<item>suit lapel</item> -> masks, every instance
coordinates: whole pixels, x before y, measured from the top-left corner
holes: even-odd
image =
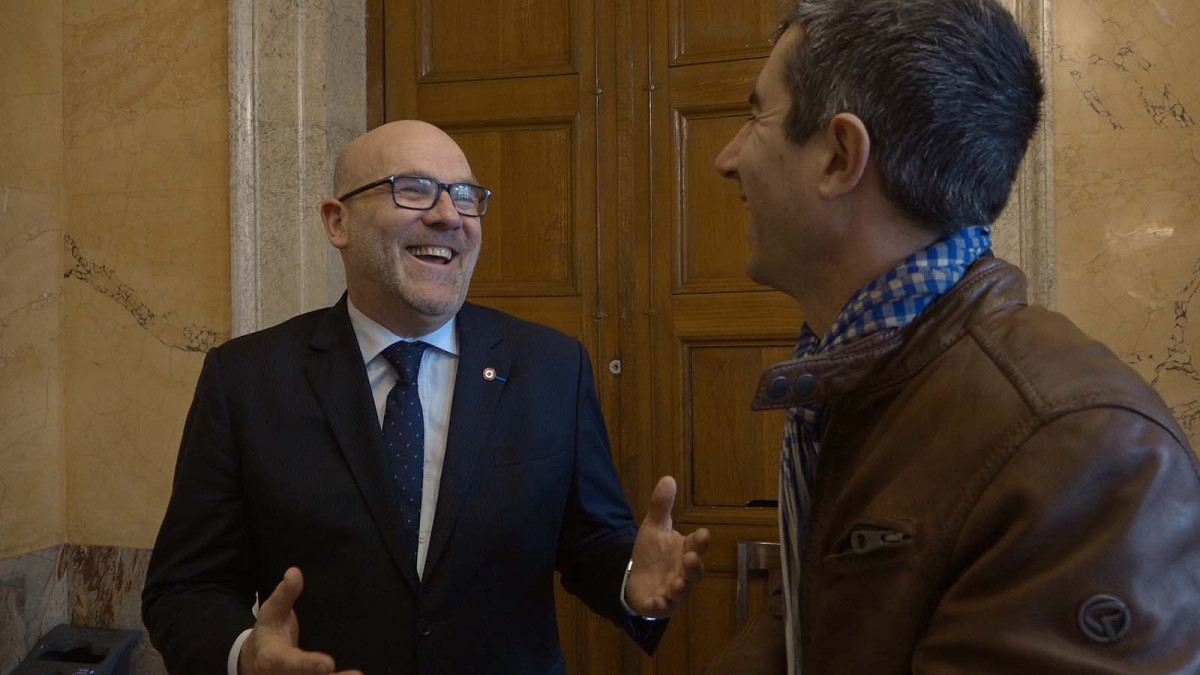
[[[310,342],[310,353],[305,365],[306,373],[365,502],[395,561],[414,592],[420,587],[411,553],[399,547],[401,528],[398,508],[385,479],[388,472],[384,466],[382,442],[378,419],[361,353],[346,309],[346,295],[340,302],[324,314]]]
[[[471,490],[488,437],[495,406],[504,388],[512,358],[505,348],[498,324],[481,309],[466,303],[458,314],[457,324],[460,352],[438,499],[425,568],[425,578],[429,579],[449,539],[455,523],[460,515],[465,497]],[[489,380],[484,377],[485,368],[493,368],[499,377]]]

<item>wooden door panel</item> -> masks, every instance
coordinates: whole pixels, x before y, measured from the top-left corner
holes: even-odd
[[[568,123],[543,126],[469,131],[454,130],[451,134],[469,157],[477,179],[495,192],[484,220],[482,248],[472,283],[472,292],[482,296],[522,295],[526,296],[577,295],[579,274],[575,266],[575,230],[577,225],[586,226],[587,220],[580,221],[574,214],[574,187],[576,170],[574,158],[574,129]]]
[[[668,96],[673,109],[698,111],[727,109],[736,105],[744,106],[745,113],[749,113],[749,95],[766,59],[750,59],[697,65],[684,65],[672,67],[661,76],[669,85]]]
[[[765,291],[756,293],[675,294],[672,299],[673,312],[670,327],[672,337],[677,339],[738,340],[751,336],[761,339],[795,343],[803,318],[794,300],[782,293]]]
[[[437,120],[442,124],[452,124],[490,122],[497,123],[562,122],[575,120],[576,116],[589,111],[581,110],[580,100],[582,83],[580,75],[569,74],[545,77],[487,80],[465,82],[437,82],[417,85],[416,90],[416,109],[412,113],[422,119]],[[589,114],[588,119],[594,132],[594,120]]]
[[[782,411],[763,413],[752,411],[748,404],[755,392],[760,374],[765,367],[789,358],[793,348],[787,344],[767,345],[721,345],[694,343],[686,346],[687,379],[685,397],[690,404],[684,425],[690,436],[690,462],[694,483],[693,506],[745,507],[753,503],[778,499],[778,455],[784,419]]]
[[[677,231],[679,235],[676,292],[695,292],[763,289],[745,276],[744,268],[749,251],[745,235],[749,218],[735,183],[718,175],[713,167],[714,158],[745,122],[748,106],[731,110],[699,113],[682,110],[676,112],[675,134],[678,151],[679,181],[674,193],[679,202]]]
[[[420,81],[467,80],[575,72],[573,4],[570,0],[423,0],[420,4],[422,70]]]
[[[673,51],[672,65],[765,56],[770,52],[765,38],[773,33],[781,18],[779,0],[740,0],[736,3],[725,0],[671,0],[669,7],[672,33],[671,40]]]

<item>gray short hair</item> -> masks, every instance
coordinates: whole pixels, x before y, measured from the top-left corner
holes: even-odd
[[[785,74],[793,101],[787,122],[790,140],[801,144],[841,112],[856,114],[867,128],[885,190],[895,204],[928,228],[945,234],[967,225],[990,224],[1001,214],[1031,138],[1039,123],[1044,90],[1036,57],[1011,14],[994,0],[801,0],[779,29],[796,24],[804,33],[800,46],[786,58]]]

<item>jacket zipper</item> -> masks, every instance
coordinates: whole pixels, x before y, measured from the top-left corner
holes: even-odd
[[[893,547],[901,545],[908,541],[909,537],[903,532],[895,530],[872,528],[859,528],[850,533],[850,550],[856,554],[866,554],[880,549]]]

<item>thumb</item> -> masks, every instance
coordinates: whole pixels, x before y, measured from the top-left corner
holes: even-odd
[[[649,508],[645,523],[663,529],[672,529],[672,519],[671,514],[677,490],[675,480],[670,476],[663,476],[655,487],[651,496]]]
[[[258,616],[258,622],[277,623],[283,623],[289,619],[295,602],[303,590],[303,577],[301,571],[295,567],[291,567],[286,571],[283,579],[269,597],[261,605]]]

